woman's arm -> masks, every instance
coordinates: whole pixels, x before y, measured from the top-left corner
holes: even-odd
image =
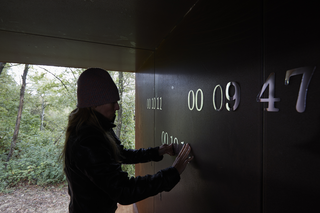
[[[127,164],[132,164],[143,163],[153,161],[159,161],[163,159],[163,155],[159,155],[159,147],[154,147],[156,148],[150,148],[146,149],[142,148],[137,150],[130,149],[126,149],[122,148],[121,152],[123,156],[122,163]]]

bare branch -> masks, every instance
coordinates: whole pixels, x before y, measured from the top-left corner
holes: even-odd
[[[45,68],[43,67],[39,67],[41,68],[52,75],[61,82],[67,91],[69,92],[68,88],[66,86],[61,79],[51,72]]]
[[[69,68],[75,80],[77,79],[77,78],[74,73],[72,69],[70,68]]]

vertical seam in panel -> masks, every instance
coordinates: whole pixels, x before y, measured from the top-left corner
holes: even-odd
[[[260,115],[262,120],[260,121],[262,122],[261,129],[261,134],[262,132],[261,139],[262,143],[261,150],[261,212],[264,213],[265,204],[264,201],[265,200],[264,189],[265,167],[264,169],[265,161],[264,163],[265,155],[264,157],[265,151],[265,115],[264,108],[260,106],[261,113]],[[262,16],[261,15],[262,21],[262,27],[261,31],[262,35],[262,42],[261,46],[262,50],[262,60],[261,65],[262,65],[260,81],[260,85],[262,85],[265,79],[265,64],[266,66],[265,57],[265,41],[265,35],[265,0],[262,0],[262,4],[261,8]]]
[[[154,71],[153,75],[154,73],[153,79],[154,83],[153,84],[153,88],[154,98],[156,94],[156,93],[155,89],[156,90],[155,73],[155,60],[156,56],[155,58],[156,51],[154,51],[153,58],[153,63],[154,61],[153,68]],[[154,138],[154,146],[153,144],[154,148],[156,144],[156,112],[157,111],[153,110],[154,114],[154,120],[153,118],[154,124],[153,122],[154,128],[153,126]],[[153,196],[153,213],[155,213],[156,197],[157,196]],[[153,173],[155,173],[155,163],[153,164],[154,169]]]

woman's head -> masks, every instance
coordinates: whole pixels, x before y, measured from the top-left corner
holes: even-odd
[[[101,130],[109,140],[115,159],[119,159],[120,154],[116,144],[109,135],[110,133],[106,132],[101,126],[93,110],[97,111],[109,120],[113,121],[115,117],[115,111],[119,109],[119,106],[117,102],[120,99],[118,90],[114,82],[108,72],[102,69],[98,68],[89,68],[83,72],[80,76],[78,80],[77,97],[78,100],[77,109],[76,109],[70,113],[68,124],[66,132],[66,136],[65,145],[61,158],[65,160],[65,155],[68,141],[70,136],[72,132],[77,132],[83,124],[94,126]]]
[[[78,102],[77,107],[79,108],[94,107],[117,102],[120,99],[118,89],[108,72],[102,69],[98,68],[89,68],[83,72],[80,76],[78,80],[77,96]]]
[[[119,111],[119,106],[117,102],[112,102],[114,103],[109,103],[92,108],[101,114],[108,119],[108,120],[113,122],[115,118],[116,115],[115,114],[118,109]]]

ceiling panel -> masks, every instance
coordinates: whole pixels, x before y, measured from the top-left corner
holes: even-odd
[[[68,52],[68,55],[73,55],[73,60],[72,64],[80,62],[78,66],[94,66],[94,64],[82,62],[86,56],[78,57],[80,50],[87,49],[85,45],[100,46],[100,48],[105,50],[101,52],[97,51],[97,54],[101,54],[105,51],[111,54],[116,49],[121,52],[126,48],[125,52],[132,53],[130,54],[117,57],[105,58],[101,61],[105,66],[112,65],[112,69],[119,70],[123,70],[123,67],[130,67],[130,71],[135,71],[151,54],[136,55],[135,53],[143,51],[154,51],[156,48],[178,23],[182,20],[184,16],[196,2],[196,0],[155,1],[143,0],[118,1],[86,0],[79,1],[73,0],[68,1],[62,0],[31,0],[27,1],[11,0],[2,0],[0,10],[0,34],[13,33],[19,37],[25,36],[23,40],[26,44],[19,43],[14,40],[17,36],[10,37],[6,36],[6,40],[0,39],[1,46],[5,43],[8,47],[13,46],[19,49],[19,44],[23,45],[25,58],[30,58],[25,63],[34,63],[42,57],[42,64],[48,64],[52,61],[63,66],[68,58],[64,58],[63,54],[59,57],[64,60],[53,59],[44,62],[43,55],[54,56],[50,49],[38,49],[37,53],[31,51],[34,47],[29,52],[25,47],[28,43],[36,46],[37,42],[47,42],[56,41],[55,45],[60,47],[61,51]],[[12,52],[9,58],[7,48],[0,51],[0,60],[7,62],[19,62],[22,52]],[[74,49],[66,49],[69,43],[76,46]],[[11,55],[19,55],[16,61]],[[119,67],[113,67],[114,64],[119,64]],[[114,57],[120,54],[113,54]]]

